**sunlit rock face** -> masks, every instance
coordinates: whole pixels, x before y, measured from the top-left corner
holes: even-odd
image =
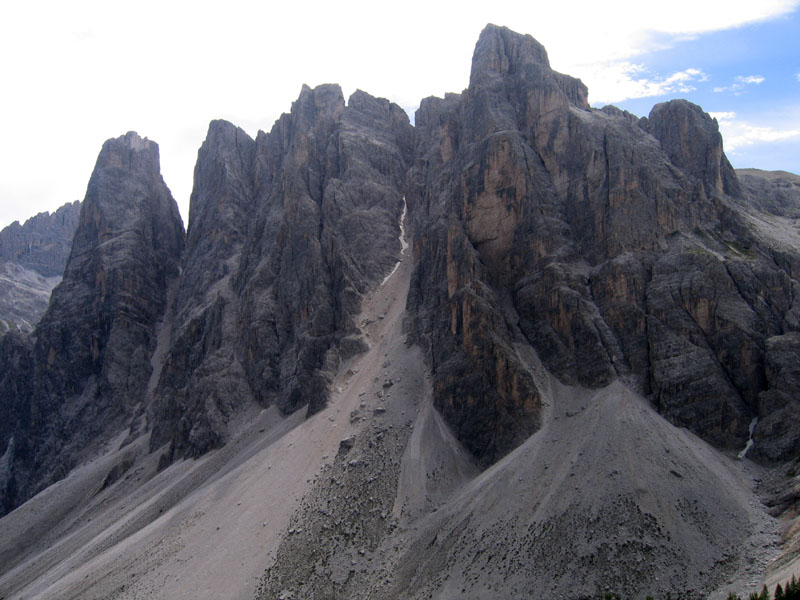
[[[590,109],[582,82],[550,70],[545,50],[533,38],[488,25],[476,45],[469,88],[462,94],[424,100],[416,116],[416,159],[410,174],[409,202],[414,220],[416,270],[409,301],[413,338],[426,347],[434,376],[436,405],[465,444],[485,465],[502,456],[537,428],[540,411],[537,389],[519,359],[517,343],[533,345],[547,368],[563,381],[601,388],[621,376],[649,395],[664,415],[721,447],[743,447],[752,418],[771,412],[765,399],[781,396],[767,390],[793,379],[773,376],[794,337],[767,345],[766,340],[797,329],[795,253],[779,249],[781,260],[774,260],[774,244],[750,226],[748,212],[758,207],[755,184],[742,187],[724,154],[716,122],[698,107],[682,100],[659,104],[645,120],[613,108]],[[779,453],[767,441],[766,428],[778,435],[775,425],[758,425],[754,454],[788,457],[798,450],[796,440]],[[781,402],[782,419],[795,424],[799,415]],[[784,195],[770,202],[785,205]]]

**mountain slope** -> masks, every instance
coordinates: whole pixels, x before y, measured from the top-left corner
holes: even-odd
[[[324,407],[331,378],[339,362],[365,349],[353,320],[358,311],[361,295],[388,271],[399,248],[397,223],[402,209],[402,186],[410,155],[412,130],[405,113],[397,106],[357,90],[345,105],[339,85],[325,85],[312,89],[304,87],[291,112],[278,119],[270,133],[259,133],[255,141],[229,123],[213,122],[198,158],[184,268],[178,287],[171,343],[150,416],[154,424],[150,447],[154,450],[169,442],[165,460],[198,455],[224,443],[228,436],[227,420],[244,411],[275,404],[286,414],[307,406],[311,413]]]

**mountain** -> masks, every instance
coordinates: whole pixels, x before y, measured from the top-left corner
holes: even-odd
[[[417,119],[417,165],[409,178],[416,184],[409,196],[421,264],[436,265],[412,282],[413,338],[427,350],[433,373],[436,406],[479,460],[490,465],[538,427],[537,391],[521,366],[513,342],[530,343],[550,371],[565,382],[600,388],[621,377],[652,400],[662,414],[721,448],[741,448],[748,439],[749,425],[758,416],[752,452],[772,460],[793,458],[800,449],[795,431],[800,412],[768,402],[780,385],[766,366],[793,347],[800,306],[794,303],[797,267],[796,238],[748,223],[759,205],[750,202],[725,156],[716,123],[697,106],[679,100],[655,106],[647,119],[638,120],[613,108],[592,111],[586,103],[587,91],[579,81],[550,71],[544,49],[531,38],[520,38],[508,30],[488,29],[476,46],[469,88],[459,97],[423,100]],[[449,320],[435,318],[445,305]]]
[[[800,435],[798,281],[797,176],[731,168],[715,121],[697,106],[680,99],[657,105],[642,119],[610,106],[595,110],[581,81],[551,70],[545,49],[531,37],[489,24],[477,41],[467,90],[421,101],[413,128],[399,106],[357,90],[346,102],[338,85],[305,86],[290,111],[254,139],[230,122],[213,121],[198,153],[187,232],[160,174],[157,145],[132,133],[105,143],[92,175],[63,279],[31,338],[12,331],[0,339],[0,404],[8,417],[0,426],[0,487],[5,515],[0,521],[0,596],[54,598],[348,598],[645,597],[728,597],[797,572]]]
[[[60,280],[68,257],[80,210],[80,202],[76,201],[63,206],[53,213],[41,213],[29,219],[22,226],[17,221],[0,231],[0,331],[5,331],[11,326],[29,333],[46,309],[51,291]]]
[[[147,380],[152,370],[150,359],[156,344],[157,326],[164,316],[169,282],[177,276],[185,237],[177,206],[159,173],[158,145],[131,133],[103,144],[83,202],[63,280],[53,291],[48,308],[34,332],[32,340],[9,340],[10,354],[28,368],[5,371],[0,389],[7,415],[0,434],[8,465],[0,479],[4,507],[10,508],[67,474],[76,464],[95,453],[97,444],[106,442],[124,428],[146,400],[141,382]],[[23,378],[27,389],[18,389]]]
[[[312,413],[324,406],[330,381],[340,362],[365,348],[355,321],[362,294],[389,270],[399,249],[397,224],[402,208],[402,186],[412,150],[413,132],[401,108],[357,90],[345,105],[339,85],[325,85],[312,89],[304,87],[290,114],[282,116],[269,134],[260,133],[255,140],[229,123],[213,121],[198,157],[183,272],[178,284],[171,338],[150,418],[154,424],[150,445],[153,451],[167,443],[166,459],[199,455],[222,444],[228,438],[226,420],[239,413],[275,404],[284,414],[306,407]]]

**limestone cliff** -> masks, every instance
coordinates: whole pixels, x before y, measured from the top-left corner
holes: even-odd
[[[171,344],[151,415],[153,426],[151,449],[170,442],[165,461],[183,455],[195,456],[226,442],[229,420],[249,409],[276,404],[285,414],[307,406],[312,413],[326,404],[329,382],[340,360],[364,349],[354,319],[360,308],[361,295],[384,276],[396,260],[404,178],[410,159],[413,133],[407,117],[400,107],[357,90],[345,105],[339,85],[323,85],[313,89],[304,86],[290,113],[282,116],[269,133],[260,132],[255,140],[229,123],[214,121],[198,156],[184,267],[177,292]]]
[[[586,104],[586,88],[578,81],[550,70],[545,50],[530,37],[488,25],[476,46],[469,88],[460,96],[424,100],[416,116],[417,151],[409,198],[414,221],[416,270],[409,301],[413,338],[426,347],[435,378],[436,405],[478,459],[490,464],[537,428],[537,392],[519,361],[515,343],[532,344],[547,367],[564,381],[599,388],[622,376],[651,396],[661,413],[720,447],[744,447],[751,419],[771,412],[760,395],[771,386],[765,361],[766,339],[797,329],[794,272],[775,262],[769,241],[756,235],[741,211],[750,199],[724,155],[716,123],[698,107],[682,100],[657,105],[647,119],[638,120],[612,107],[596,111]],[[755,452],[785,459],[798,449],[796,440],[790,453],[771,451],[759,425]]]
[[[151,372],[150,356],[155,347],[157,322],[163,317],[169,281],[177,275],[185,237],[177,206],[160,175],[158,145],[132,132],[104,144],[91,177],[62,282],[54,289],[49,306],[33,335],[33,344],[27,346],[10,339],[4,342],[11,352],[3,358],[17,365],[0,387],[0,399],[9,410],[0,443],[8,453],[4,505],[12,506],[61,477],[82,460],[92,456],[103,442],[123,430],[144,399],[145,383]]]
[[[796,175],[731,169],[716,122],[699,107],[681,99],[659,104],[643,119],[610,106],[595,110],[581,81],[551,70],[546,50],[532,38],[491,24],[479,35],[466,91],[422,100],[413,128],[401,107],[357,90],[346,103],[339,85],[304,86],[290,111],[254,138],[230,122],[212,121],[198,154],[186,237],[170,192],[160,177],[157,145],[132,133],[105,143],[91,178],[62,282],[32,336],[12,330],[0,338],[0,510],[0,524],[0,597],[226,596],[275,598],[588,597],[614,592],[627,596],[725,597],[735,576],[754,586],[778,551],[778,526],[758,500],[751,475],[760,472],[774,508],[796,516],[800,491],[794,462],[800,455],[800,194]],[[743,451],[773,471],[732,460]]]
[[[60,476],[115,432],[126,432],[129,441],[145,434],[163,466],[223,446],[244,419],[269,406],[312,414],[326,405],[331,380],[342,360],[366,349],[357,318],[362,298],[393,268],[399,252],[399,220],[406,201],[414,264],[406,318],[409,341],[423,347],[432,376],[434,404],[460,440],[483,467],[496,462],[541,427],[543,404],[531,355],[563,383],[601,389],[620,378],[648,397],[663,415],[723,449],[743,448],[757,416],[750,456],[773,461],[796,457],[799,451],[796,359],[800,351],[800,307],[796,302],[800,262],[793,223],[797,210],[796,182],[788,175],[736,174],[725,157],[716,122],[695,105],[681,100],[660,104],[643,120],[612,107],[592,109],[581,81],[551,70],[545,49],[532,38],[490,24],[476,44],[468,88],[462,93],[422,100],[413,129],[400,107],[357,90],[346,103],[338,85],[305,86],[290,111],[254,139],[232,123],[213,121],[198,155],[186,246],[176,207],[159,173],[157,146],[132,133],[105,144],[91,179],[64,277],[32,341],[14,333],[3,338],[1,395],[11,417],[2,428],[4,505],[8,508]]]

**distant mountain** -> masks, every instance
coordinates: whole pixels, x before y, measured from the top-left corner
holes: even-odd
[[[51,291],[60,280],[68,258],[80,210],[80,202],[76,201],[63,206],[53,213],[43,212],[29,219],[22,225],[15,222],[0,231],[0,331],[5,331],[11,326],[30,333],[47,306]]]
[[[748,192],[756,207],[763,211],[780,216],[795,218],[800,217],[800,176],[784,171],[767,171],[756,169],[738,169],[736,173],[742,185]]]
[[[413,128],[401,107],[358,90],[346,102],[338,85],[304,86],[291,111],[254,139],[230,122],[213,121],[198,153],[187,233],[160,172],[157,144],[132,132],[104,144],[89,183],[64,275],[32,337],[9,331],[0,341],[0,479],[0,597],[479,598],[516,597],[721,597],[749,590],[797,568],[795,526],[782,538],[777,513],[791,522],[800,500],[796,462],[800,457],[800,200],[796,175],[732,169],[715,121],[699,107],[681,99],[659,104],[642,120],[614,107],[592,109],[583,82],[551,70],[545,49],[531,37],[489,24],[477,41],[467,90],[421,101]]]

